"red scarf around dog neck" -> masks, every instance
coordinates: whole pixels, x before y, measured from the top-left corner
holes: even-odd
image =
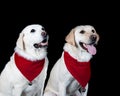
[[[44,65],[45,59],[36,61],[31,61],[24,58],[16,53],[15,53],[14,57],[15,59],[15,63],[17,67],[24,76],[31,82],[32,82],[32,80],[36,78],[40,73],[42,70]]]
[[[67,52],[64,52],[64,60],[67,67],[67,68],[74,78],[78,81],[80,85],[84,88],[90,79],[90,74],[91,76],[90,69],[90,62],[79,62],[68,54]]]

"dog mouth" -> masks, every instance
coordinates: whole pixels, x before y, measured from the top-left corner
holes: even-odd
[[[33,46],[36,48],[40,48],[49,46],[48,45],[48,43],[47,38],[44,38],[42,42],[39,43],[35,43]]]
[[[81,42],[79,42],[79,43],[81,47],[92,55],[95,55],[97,50],[96,51],[95,43],[88,44]]]

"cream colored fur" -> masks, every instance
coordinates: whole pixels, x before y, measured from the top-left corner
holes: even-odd
[[[64,60],[63,54],[65,53],[63,52],[61,57],[58,60],[53,67],[51,71],[50,76],[47,83],[46,88],[45,86],[44,96],[87,96],[88,88],[88,83],[85,88],[86,90],[85,92],[81,92],[81,93],[78,91],[81,86],[77,81],[78,80],[75,80],[66,67]],[[82,62],[86,62],[90,61],[90,60],[92,57],[92,55],[85,50],[80,46],[79,42],[83,42],[87,44],[89,44],[90,40],[90,36],[93,35],[95,35],[97,38],[95,42],[96,43],[98,42],[99,38],[98,34],[95,32],[91,32],[91,30],[93,30],[95,31],[94,27],[93,27],[89,25],[84,25],[86,26],[77,26],[71,30],[69,34],[65,37],[66,42],[63,48],[65,52],[66,51],[67,52],[74,58],[78,61]],[[83,31],[82,30],[86,32],[84,33],[80,32]]]

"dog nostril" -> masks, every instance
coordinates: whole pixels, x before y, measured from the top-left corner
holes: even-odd
[[[92,41],[96,41],[97,38],[96,35],[91,35],[91,37],[90,37]]]
[[[42,32],[41,34],[43,37],[47,36],[47,33],[46,32]]]

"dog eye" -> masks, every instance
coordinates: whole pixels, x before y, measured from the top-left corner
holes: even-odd
[[[82,33],[82,34],[86,32],[83,30],[81,30],[80,33]]]
[[[95,30],[90,30],[94,33],[95,33]]]
[[[35,29],[32,29],[31,31],[32,33],[35,32]]]
[[[42,30],[45,31],[45,29],[46,28],[42,27]]]

